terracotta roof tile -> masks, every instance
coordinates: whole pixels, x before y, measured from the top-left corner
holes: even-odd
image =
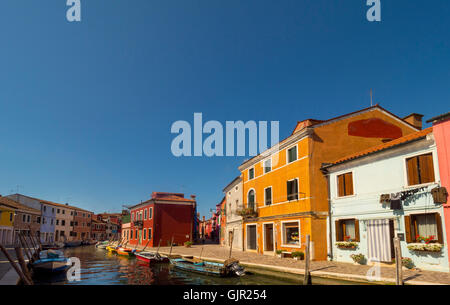
[[[1,196],[3,197],[0,197],[0,204],[3,204],[10,207],[21,210],[30,212],[31,213],[36,213],[40,214],[41,213],[40,210],[35,209],[24,205],[17,202],[9,198],[5,197]]]
[[[423,138],[429,134],[434,130],[430,126],[429,128],[407,135],[388,142],[367,149],[347,156],[333,162],[333,163],[325,165],[324,168],[328,167],[365,156],[370,154],[392,148],[397,146],[403,144]]]

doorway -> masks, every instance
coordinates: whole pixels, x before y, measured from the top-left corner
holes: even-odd
[[[256,250],[257,248],[257,229],[256,224],[254,225],[247,225],[247,249],[250,250]]]
[[[273,252],[274,250],[274,231],[273,224],[271,223],[269,224],[264,224],[263,229],[264,227],[264,251],[267,252]]]
[[[392,240],[394,232],[393,227],[393,221],[388,219],[373,219],[367,221],[368,243],[368,259],[372,261],[379,262],[391,262],[394,253],[392,249],[393,249]]]

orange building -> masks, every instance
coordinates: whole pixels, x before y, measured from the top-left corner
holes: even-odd
[[[272,148],[245,162],[239,168],[243,178],[243,200],[245,209],[238,212],[244,217],[243,234],[245,251],[273,255],[277,249],[289,252],[305,250],[305,235],[311,235],[311,258],[317,260],[327,260],[327,219],[329,208],[327,182],[320,170],[322,164],[330,162],[344,156],[405,135],[421,129],[421,116],[416,113],[402,119],[375,104],[375,106],[324,121],[310,119],[299,122],[291,135]]]

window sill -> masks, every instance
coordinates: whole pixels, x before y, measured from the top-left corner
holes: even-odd
[[[334,200],[346,199],[353,198],[357,196],[357,194],[353,194],[353,195],[344,196],[340,197],[335,197]]]
[[[412,189],[424,187],[436,185],[438,185],[438,182],[428,182],[430,183],[426,183],[414,185],[409,185],[402,187],[405,189]]]
[[[303,247],[301,245],[289,244],[282,244],[281,247],[288,248],[299,248]]]

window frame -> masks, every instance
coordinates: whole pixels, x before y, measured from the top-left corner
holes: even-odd
[[[248,181],[256,179],[255,178],[255,167],[252,167],[248,169]],[[253,177],[251,177],[250,172],[251,170],[253,173]]]
[[[286,189],[287,187],[287,183],[295,180],[297,181],[297,192],[296,194],[297,198],[295,199],[289,199],[289,194],[287,191],[286,198],[287,202],[296,201],[298,201],[300,198],[299,193],[300,195],[300,191],[299,178],[297,177],[286,181]]]
[[[273,203],[273,187],[271,186],[267,186],[269,187],[264,188],[264,206],[271,206]],[[271,197],[270,200],[270,204],[267,204],[266,191],[268,189],[272,190],[271,191],[270,193]]]
[[[295,143],[297,144],[291,146],[287,148],[286,149],[286,164],[290,164],[298,160],[299,160],[299,156],[298,143]],[[295,147],[296,149],[296,159],[292,161],[289,161],[289,151]]]
[[[334,227],[335,235],[334,233],[335,242],[341,242],[345,241],[345,234],[344,236],[345,231],[344,222],[353,220],[354,221],[355,233],[355,239],[351,241],[354,242],[360,242],[360,237],[361,233],[360,232],[359,219],[355,218],[343,218],[339,219],[335,219],[334,222],[335,223]]]
[[[272,164],[272,160],[271,155],[270,157],[262,161],[263,173],[266,174],[272,172],[273,167]],[[270,169],[267,171],[266,169],[269,167],[266,167],[266,162],[267,162],[270,161]]]
[[[355,174],[353,170],[351,171],[347,171],[341,172],[335,175],[336,183],[335,182],[336,190],[336,197],[334,198],[339,199],[346,198],[356,196],[355,187],[355,178],[354,180]],[[346,194],[342,196],[340,195],[339,188],[339,178],[340,176],[344,176],[344,184],[345,182],[345,175],[347,174],[351,174],[352,182],[352,194],[348,195]],[[344,193],[345,191],[345,184],[344,186]]]
[[[412,188],[429,185],[435,184],[439,179],[438,174],[439,176],[439,171],[436,170],[436,168],[435,161],[437,157],[436,156],[434,150],[427,150],[429,151],[425,151],[408,155],[403,158],[404,160],[403,162],[405,178],[405,188]],[[432,168],[434,177],[434,181],[416,184],[410,184],[409,182],[408,161],[410,159],[419,157],[424,155],[431,155],[432,159]]]
[[[290,220],[280,221],[281,227],[281,247],[294,248],[300,248],[302,247],[301,236],[301,223],[299,219],[294,219]],[[286,241],[286,231],[285,224],[288,223],[295,223],[293,222],[297,222],[298,228],[298,232],[299,238],[298,245],[292,244],[287,244]]]
[[[443,216],[437,211],[429,213],[415,213],[404,215],[405,237],[405,241],[408,243],[417,243],[416,237],[418,233],[417,229],[416,218],[417,216],[430,215],[434,215],[436,222],[436,228],[437,234],[435,242],[437,243],[444,244],[444,235],[442,222]],[[409,229],[408,227],[409,224]]]
[[[250,201],[249,200],[249,195],[252,190],[254,194],[254,202],[253,202],[255,210],[257,207],[256,194],[256,190],[254,188],[250,188],[247,193],[247,203],[246,201],[247,208],[251,208],[249,206]]]
[[[245,245],[245,249],[246,251],[257,252],[258,248],[258,227],[257,223],[248,223],[247,225],[246,223],[245,238],[246,238]],[[254,226],[255,228],[255,249],[250,249],[249,246],[249,236],[248,231],[249,233],[248,227],[250,226]]]

